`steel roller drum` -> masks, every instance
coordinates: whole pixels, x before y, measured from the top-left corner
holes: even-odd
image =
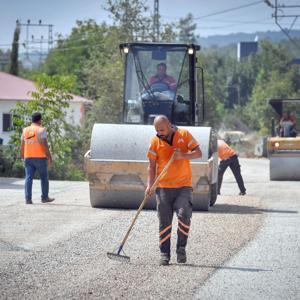
[[[125,208],[137,208],[143,199],[145,190],[147,183],[147,172],[148,162],[147,153],[151,137],[155,136],[156,132],[153,126],[149,125],[115,124],[95,124],[93,128],[91,142],[91,147],[89,155],[85,160],[85,166],[90,184],[90,199],[92,207]],[[202,152],[202,158],[191,161],[193,172],[193,186],[197,184],[197,189],[194,188],[194,210],[208,210],[210,201],[210,188],[212,173],[212,168],[215,182],[217,174],[217,160],[215,151],[213,162],[208,163],[209,154],[209,145],[211,141],[211,127],[180,127],[187,129],[200,144],[200,148]],[[157,206],[154,196],[146,203],[145,208],[153,209]]]
[[[269,157],[270,161],[270,180],[287,180],[291,181],[296,180],[294,181],[300,180],[300,153],[298,153],[298,157],[287,157],[273,156]]]
[[[123,160],[144,160],[148,161],[147,156],[147,152],[150,140],[156,133],[154,126],[148,125],[109,124],[95,124],[93,128],[91,142],[91,159]],[[202,158],[194,161],[207,161],[209,153],[209,144],[211,132],[211,127],[180,127],[188,130],[200,144],[200,146],[202,153]]]

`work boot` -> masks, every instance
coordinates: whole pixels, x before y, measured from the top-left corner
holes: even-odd
[[[161,253],[160,260],[159,259],[159,264],[160,266],[164,266],[169,265],[170,258],[170,254],[168,253]]]
[[[240,192],[239,195],[242,196],[246,195],[246,192]]]
[[[56,198],[51,198],[47,197],[49,198],[42,198],[41,201],[43,203],[53,202],[55,199]]]
[[[185,248],[183,247],[181,247],[177,249],[177,263],[186,263],[187,260]]]
[[[27,200],[26,198],[25,203],[26,204],[33,204],[32,200]]]

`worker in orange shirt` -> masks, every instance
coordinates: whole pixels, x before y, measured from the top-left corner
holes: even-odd
[[[187,259],[185,250],[190,227],[192,212],[192,174],[189,160],[201,157],[202,155],[199,144],[187,130],[178,128],[172,125],[166,116],[160,115],[154,119],[154,125],[157,135],[151,139],[150,145],[147,155],[149,159],[148,178],[147,186],[145,194],[151,196],[151,186],[153,185],[156,175],[159,175],[175,151],[174,159],[167,172],[162,177],[157,187],[156,192],[157,207],[159,220],[159,245],[161,254],[159,264],[162,265],[168,265],[170,260],[170,242],[171,234],[173,213],[175,209],[178,218],[177,243],[177,263],[185,263]]]
[[[49,190],[48,169],[48,162],[50,167],[52,163],[52,157],[50,153],[46,138],[47,136],[46,129],[41,126],[41,122],[42,118],[41,113],[37,112],[32,114],[32,124],[24,129],[23,130],[21,141],[21,158],[24,159],[25,173],[25,204],[32,204],[32,184],[35,171],[38,171],[41,181],[41,187],[42,193],[41,198],[41,202],[45,203],[54,201],[54,198],[49,198],[48,194]]]
[[[246,191],[241,173],[240,166],[237,154],[236,153],[226,142],[222,140],[218,140],[218,155],[220,160],[221,160],[219,165],[218,172],[218,194],[220,194],[221,187],[223,178],[223,174],[229,166],[232,171],[234,176],[239,187],[240,191],[239,195],[245,195]]]

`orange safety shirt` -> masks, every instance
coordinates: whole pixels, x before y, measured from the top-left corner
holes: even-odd
[[[45,158],[47,157],[45,149],[42,143],[42,139],[46,139],[46,129],[38,125],[34,124],[31,125],[23,129],[22,140],[24,144],[24,158]]]
[[[226,143],[222,140],[218,140],[218,155],[220,159],[221,160],[225,160],[237,154],[236,153],[227,143]]]
[[[191,151],[200,145],[187,130],[177,128],[173,137],[172,146],[166,141],[156,136],[152,138],[150,144],[148,152],[147,157],[156,161],[157,169],[157,177],[161,172],[171,157],[175,149],[180,149],[181,152],[186,153]],[[183,159],[181,160],[174,160],[170,166],[167,172],[164,174],[159,182],[158,187],[169,188],[178,188],[186,186],[192,186],[192,174],[190,165],[190,161],[187,159]]]

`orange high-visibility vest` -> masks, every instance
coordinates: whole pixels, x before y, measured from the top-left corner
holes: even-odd
[[[34,124],[32,124],[32,125],[23,129],[23,133],[22,137],[24,144],[24,158],[46,158],[46,152],[44,147],[42,144],[42,140],[43,136],[45,133],[45,128],[39,126]]]

